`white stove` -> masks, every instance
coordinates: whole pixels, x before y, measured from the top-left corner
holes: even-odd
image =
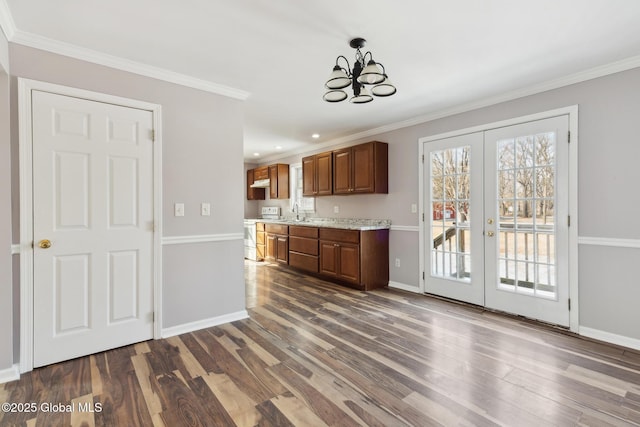
[[[261,218],[264,219],[279,219],[280,217],[281,208],[279,207],[262,207],[261,210]]]

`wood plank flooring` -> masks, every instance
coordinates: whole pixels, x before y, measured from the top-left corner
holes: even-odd
[[[609,426],[640,425],[640,352],[582,339],[554,328],[424,296],[385,289],[364,293],[338,286],[266,264],[247,262],[245,267],[249,319],[157,341],[150,341],[37,369],[14,382],[0,385],[0,403],[35,404],[36,412],[0,412],[0,426],[315,426]]]

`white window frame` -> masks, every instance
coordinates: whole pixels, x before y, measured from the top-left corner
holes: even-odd
[[[290,209],[293,213],[295,205],[297,204],[299,213],[306,214],[310,214],[315,213],[315,197],[302,197],[302,163],[297,163],[295,164],[290,164]]]

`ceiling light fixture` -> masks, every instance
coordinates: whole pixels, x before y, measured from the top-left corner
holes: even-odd
[[[350,46],[356,50],[355,62],[351,71],[349,62],[345,57],[341,55],[336,58],[336,64],[325,85],[328,90],[324,95],[323,99],[328,102],[339,102],[345,100],[348,96],[343,89],[351,85],[353,90],[353,96],[350,100],[351,103],[367,103],[373,100],[373,95],[380,97],[390,96],[396,93],[396,89],[389,80],[383,65],[374,61],[371,52],[367,52],[363,55],[360,50],[365,46],[366,40],[362,38],[355,38],[350,41]],[[341,58],[347,63],[347,67],[343,68],[338,64]],[[372,86],[371,91],[365,85]],[[369,57],[368,63],[367,56]]]

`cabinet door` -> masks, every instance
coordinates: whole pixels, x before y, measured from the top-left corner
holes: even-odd
[[[352,152],[352,184],[351,191],[356,192],[371,193],[375,191],[374,168],[375,168],[374,157],[374,145],[370,143],[355,146],[351,148]]]
[[[273,199],[277,199],[278,197],[278,172],[276,164],[271,166],[269,166],[269,170],[270,188],[269,186],[270,194],[270,198]]]
[[[270,192],[270,199],[289,199],[289,164],[276,164],[269,166]]]
[[[351,192],[352,186],[351,174],[352,152],[350,148],[338,150],[333,152],[333,194],[347,194]]]
[[[354,244],[346,244],[342,243],[338,245],[339,253],[338,251],[339,263],[339,278],[356,284],[360,283],[360,268],[359,246]]]
[[[303,191],[303,196],[308,197],[312,197],[316,195],[316,167],[315,156],[310,156],[302,158]]]
[[[265,258],[268,261],[275,261],[276,259],[277,249],[277,245],[276,240],[277,236],[273,234],[267,234],[266,237],[266,243],[265,247],[266,251]]]
[[[319,267],[320,273],[332,277],[338,277],[339,270],[338,263],[338,245],[334,242],[320,241],[320,250]]]
[[[277,262],[288,264],[289,249],[288,246],[288,236],[283,236],[277,235],[275,239],[276,248],[276,252],[275,257]]]
[[[315,165],[316,173],[315,178],[317,195],[331,195],[333,192],[333,188],[332,184],[333,180],[333,161],[331,151],[326,153],[322,153],[315,156],[316,160]]]

